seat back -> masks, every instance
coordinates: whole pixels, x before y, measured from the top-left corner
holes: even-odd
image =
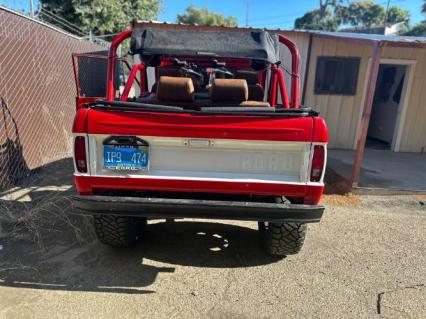
[[[210,91],[210,97],[213,102],[217,102],[240,103],[248,100],[248,86],[246,80],[242,79],[222,79],[214,78]]]
[[[263,101],[264,99],[265,91],[264,93],[264,89],[260,84],[256,84],[254,85],[248,85],[249,96],[249,100],[256,101]]]
[[[236,70],[234,73],[234,78],[239,79],[244,79],[246,80],[248,85],[255,85],[259,83],[259,81],[258,72],[250,70]]]
[[[191,78],[163,76],[162,75],[159,79],[157,86],[157,100],[161,101],[180,102],[194,102],[194,87]]]
[[[234,77],[238,79],[244,79],[247,81],[248,87],[249,96],[249,100],[256,101],[263,101],[264,99],[264,90],[263,86],[259,83],[259,76],[258,72],[250,70],[238,70],[234,72]]]

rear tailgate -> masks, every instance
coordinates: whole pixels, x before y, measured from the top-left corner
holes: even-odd
[[[87,113],[88,165],[88,175],[94,178],[91,186],[95,188],[105,188],[121,184],[122,188],[152,189],[182,191],[247,192],[263,194],[271,194],[288,192],[292,195],[303,195],[309,178],[314,119],[310,116],[296,117],[292,118],[263,116],[209,115],[157,113],[122,111],[111,111],[90,109]],[[135,136],[149,144],[149,163],[147,169],[134,171],[111,170],[104,167],[104,143],[110,136]],[[117,182],[120,177],[126,179],[126,183]]]

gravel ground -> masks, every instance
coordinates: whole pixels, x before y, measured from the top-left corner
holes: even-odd
[[[178,220],[174,222],[151,221],[140,244],[129,250],[115,250],[98,243],[94,238],[90,218],[71,215],[69,196],[73,194],[69,159],[50,165],[12,190],[0,195],[0,318],[264,318],[309,317],[340,318],[345,317],[424,318],[426,307],[426,197],[414,196],[395,197],[347,196],[327,195],[324,199],[327,209],[321,224],[310,224],[304,248],[300,254],[282,259],[271,258],[264,254],[258,242],[256,223],[244,222],[189,220]]]

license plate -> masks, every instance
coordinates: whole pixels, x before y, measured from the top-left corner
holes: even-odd
[[[104,145],[103,153],[104,157],[104,168],[108,169],[121,170],[147,170],[149,157],[148,150],[148,146],[135,146],[113,145]]]

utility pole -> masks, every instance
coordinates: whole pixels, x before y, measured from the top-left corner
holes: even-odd
[[[246,15],[245,22],[247,28],[249,25],[249,10],[250,0],[246,0],[245,3],[246,1]]]
[[[386,29],[386,28],[388,17],[389,8],[391,0],[388,0],[387,3],[385,14],[384,28]],[[386,30],[385,31],[386,33]]]
[[[33,0],[29,0],[29,9],[30,17],[33,18],[34,18],[34,13]]]

